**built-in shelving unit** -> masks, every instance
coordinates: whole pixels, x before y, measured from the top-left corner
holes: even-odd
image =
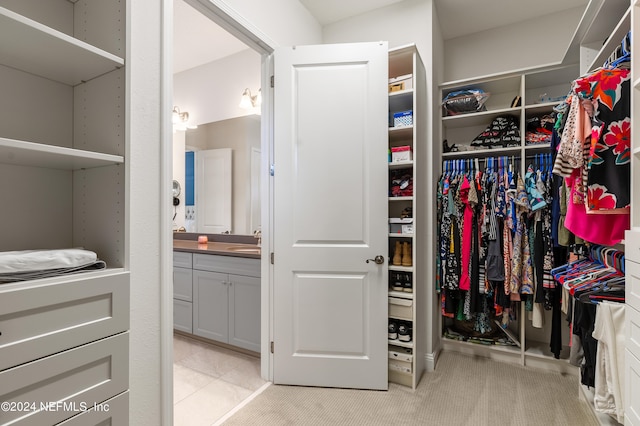
[[[4,362],[0,369],[0,383],[11,383],[0,397],[4,401],[42,400],[42,382],[47,384],[46,401],[83,402],[90,405],[111,399],[115,403],[108,419],[126,419],[128,411],[129,278],[126,241],[128,221],[126,164],[127,138],[125,134],[127,95],[125,66],[127,11],[127,0],[24,0],[18,1],[0,0],[0,142],[0,196],[3,200],[0,251],[81,247],[96,253],[107,265],[106,269],[73,275],[0,285],[0,357]],[[57,424],[73,416],[80,418],[85,414],[71,410],[30,414],[24,423]],[[0,422],[20,423],[25,413],[0,413]],[[83,383],[82,388],[68,387],[70,382]]]
[[[389,79],[405,76],[411,76],[410,88],[389,93],[389,147],[410,146],[412,156],[410,160],[389,163],[389,176],[400,170],[406,170],[411,177],[413,185],[413,194],[409,196],[389,196],[389,218],[399,218],[404,209],[411,208],[413,215],[413,233],[389,233],[389,252],[391,257],[389,263],[389,322],[402,323],[411,327],[411,340],[407,342],[396,339],[389,339],[389,380],[415,389],[425,369],[425,329],[428,325],[423,302],[428,282],[426,269],[420,259],[425,254],[421,252],[427,230],[426,211],[419,203],[425,181],[420,179],[421,168],[426,166],[422,162],[426,149],[424,137],[426,126],[426,113],[425,70],[415,46],[411,45],[390,50],[389,55]],[[393,257],[396,243],[411,245],[411,266],[393,265]],[[404,280],[407,276],[412,281],[412,291],[395,291],[392,287],[394,274],[401,274]],[[402,111],[412,111],[412,124],[394,127],[393,114]]]
[[[555,106],[569,93],[571,82],[579,76],[579,64],[570,64],[543,68],[446,83],[440,86],[442,99],[451,92],[467,88],[478,88],[490,94],[485,104],[486,110],[474,113],[442,117],[441,124],[442,138],[447,140],[449,146],[456,145],[458,152],[441,153],[442,160],[460,160],[466,162],[476,158],[480,160],[490,157],[508,157],[511,163],[519,164],[521,174],[536,154],[549,152],[550,143],[526,145],[526,121],[533,116],[541,116],[552,113]],[[561,371],[574,371],[575,367],[568,365],[568,332],[562,337],[567,348],[562,351],[561,360],[556,360],[540,341],[546,339],[544,330],[535,329],[525,322],[526,314],[523,303],[517,316],[521,320],[511,323],[508,329],[502,331],[514,341],[514,346],[482,345],[443,337],[443,349],[473,354],[478,354],[506,361]],[[519,126],[521,141],[518,146],[508,147],[471,147],[472,140],[486,129],[495,118],[506,114],[514,116]],[[550,312],[546,312],[545,324],[551,324]],[[512,107],[513,99],[520,97],[520,104]]]

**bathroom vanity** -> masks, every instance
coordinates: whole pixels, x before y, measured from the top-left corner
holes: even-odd
[[[208,243],[199,244],[196,237],[190,240],[186,234],[174,239],[173,265],[174,307],[174,329],[255,352],[260,352],[260,247],[255,244],[255,240],[241,238],[238,242],[214,241],[219,236],[210,236]]]

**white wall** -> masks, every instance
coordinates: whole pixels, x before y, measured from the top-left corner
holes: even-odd
[[[389,41],[389,48],[415,43],[425,64],[429,69],[430,61],[431,27],[429,23],[431,15],[432,0],[406,0],[405,1],[331,24],[323,27],[323,43],[369,42],[374,41]]]
[[[245,88],[249,88],[254,95],[260,87],[261,69],[261,58],[259,54],[248,48],[243,51],[227,57],[174,75],[173,83],[174,87],[173,93],[174,105],[189,113],[189,122],[198,125],[243,116],[254,114],[256,111],[239,108],[239,103]]]
[[[162,209],[170,207],[162,205],[161,191],[167,190],[161,178],[162,159],[161,110],[161,84],[162,35],[161,20],[162,2],[151,0],[128,1],[129,18],[128,36],[129,42],[126,60],[129,93],[128,150],[126,157],[128,172],[129,245],[129,268],[131,276],[130,295],[130,414],[130,425],[157,426],[162,424],[161,397],[161,282],[161,240],[163,232],[170,232],[170,225],[162,223]]]
[[[213,4],[223,9],[228,9],[241,16],[245,21],[259,30],[277,46],[284,46],[318,44],[322,42],[322,30],[320,25],[302,4],[297,0],[208,0]]]
[[[553,64],[561,62],[585,8],[580,7],[511,25],[495,28],[466,36],[456,38],[445,41],[445,82],[521,69],[529,67]]]

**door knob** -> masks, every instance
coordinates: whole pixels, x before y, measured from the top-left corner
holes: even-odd
[[[367,258],[366,263],[370,263],[372,261],[376,263],[377,264],[383,264],[384,262],[384,258],[382,255],[378,255],[373,259],[368,259]]]

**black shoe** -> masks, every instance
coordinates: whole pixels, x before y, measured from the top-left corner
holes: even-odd
[[[392,290],[395,291],[399,291],[399,292],[404,290],[404,284],[402,278],[402,274],[398,273],[397,273],[395,274],[394,275],[394,281],[392,286]]]
[[[388,339],[390,340],[394,340],[398,339],[398,326],[396,322],[394,321],[390,321],[388,327]]]
[[[404,279],[402,283],[402,291],[409,293],[413,293],[412,278],[411,274],[404,274]]]
[[[400,323],[397,328],[398,332],[398,340],[405,342],[410,342],[412,339],[412,335],[411,337],[412,330],[409,324],[407,323]]]

